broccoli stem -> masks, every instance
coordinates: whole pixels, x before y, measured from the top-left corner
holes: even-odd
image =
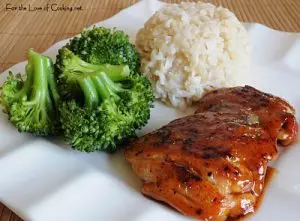
[[[31,88],[33,77],[33,69],[31,64],[29,63],[28,63],[25,68],[26,70],[26,79],[24,84],[21,90],[17,92],[18,93],[14,96],[14,100],[18,100],[22,99],[28,95],[29,93],[30,95]]]
[[[60,96],[59,95],[56,80],[54,74],[53,62],[52,62],[51,58],[47,57],[45,57],[47,61],[46,62],[46,67],[48,71],[48,86],[50,93],[50,95],[54,103],[55,107],[58,107],[59,105]]]
[[[113,81],[120,81],[125,79],[129,76],[130,72],[129,67],[128,65],[117,65],[103,64],[105,65],[100,65],[99,70],[100,71],[106,73],[109,78]]]
[[[73,71],[79,72],[90,73],[98,70],[99,69],[99,65],[90,64],[90,63],[84,61],[76,55],[72,54],[71,57],[70,69],[71,67]]]
[[[101,99],[103,101],[112,96],[116,98],[118,97],[117,93],[123,90],[118,84],[114,82],[108,77],[106,73],[99,71],[97,71],[81,78],[78,81],[79,85],[81,88],[83,92],[84,96],[84,100],[85,106],[91,108],[95,107],[99,104]]]
[[[108,99],[107,98],[111,95],[109,90],[107,90],[107,88],[104,84],[101,78],[99,77],[101,76],[96,75],[92,77],[93,82],[96,87],[96,89],[100,96],[102,100]],[[100,72],[99,74],[101,74]]]
[[[128,77],[130,73],[129,66],[127,65],[121,65],[101,64],[93,64],[86,62],[77,56],[72,53],[69,49],[65,49],[66,52],[69,56],[69,61],[65,60],[64,62],[66,62],[65,65],[67,68],[69,72],[82,73],[92,73],[97,71],[104,72],[106,73],[111,80],[116,81],[120,81]]]
[[[33,73],[32,85],[32,89],[29,101],[25,103],[28,105],[36,104],[39,103],[39,104],[44,105],[49,96],[47,90],[48,87],[47,80],[48,71],[46,67],[48,62],[46,58],[30,49],[29,52],[29,61],[32,65],[34,67],[33,69],[34,75]]]
[[[84,77],[80,79],[79,80],[79,85],[81,88],[83,92],[85,100],[84,99],[85,104],[88,108],[92,108],[96,106],[98,104],[98,100],[99,100],[98,94],[93,81],[92,80],[90,76],[86,77]]]
[[[30,92],[30,87],[32,83],[33,77],[33,69],[31,64],[29,62],[26,66],[25,70],[26,72],[26,80],[24,84],[24,86],[20,92],[20,93],[29,94]]]
[[[122,89],[119,85],[111,80],[104,72],[100,72],[98,75],[98,77],[101,81],[105,88],[109,93],[110,96],[113,95],[117,94],[116,93],[121,91]]]
[[[35,115],[36,121],[46,120],[47,112],[50,114],[55,113],[55,107],[57,107],[59,102],[59,94],[58,94],[54,75],[54,71],[52,61],[49,57],[39,54],[30,49],[28,55],[28,64],[26,69],[27,73],[27,79],[25,83],[24,87],[21,91],[23,93],[31,88],[31,93],[27,93],[28,101],[24,102],[24,105],[33,106],[37,104],[38,110],[40,114]],[[28,86],[29,89],[27,89],[27,84]]]

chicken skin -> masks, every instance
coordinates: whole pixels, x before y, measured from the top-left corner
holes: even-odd
[[[264,129],[268,131],[272,139],[277,139],[282,145],[286,146],[290,144],[295,140],[297,131],[297,123],[295,117],[295,111],[293,107],[281,98],[262,92],[250,86],[241,87],[226,88],[213,91],[205,95],[198,103],[198,109],[196,113],[207,111],[222,112],[222,113],[226,112],[237,113],[242,112],[250,114],[252,113],[258,117],[259,123]]]
[[[268,162],[277,156],[277,139],[284,145],[290,145],[295,139],[297,131],[297,126],[294,114],[294,110],[288,103],[277,97],[263,93],[249,86],[241,87],[220,89],[209,93],[202,98],[197,105],[197,111],[193,115],[172,121],[167,125],[130,143],[125,152],[125,156],[130,163],[133,169],[143,182],[142,193],[170,205],[184,214],[203,220],[210,220],[221,221],[240,217],[255,211],[256,204],[263,191]]]

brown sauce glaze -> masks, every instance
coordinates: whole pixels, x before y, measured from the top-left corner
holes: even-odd
[[[263,201],[265,193],[269,186],[275,176],[277,172],[277,170],[275,168],[269,167],[268,166],[265,178],[264,188],[262,193],[260,197],[259,197],[255,206],[255,210],[254,213],[250,213],[237,218],[228,218],[227,221],[245,221],[256,213],[259,209]]]

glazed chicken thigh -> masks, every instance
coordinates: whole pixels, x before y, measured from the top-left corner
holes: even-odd
[[[290,145],[295,139],[297,131],[297,126],[294,114],[294,110],[288,103],[277,97],[259,91],[249,86],[244,87],[226,88],[213,91],[204,96],[197,104],[197,111],[193,115],[172,121],[167,125],[130,143],[125,154],[133,169],[143,182],[142,193],[170,205],[184,214],[203,220],[213,220],[220,221],[239,217],[254,212],[256,204],[263,191],[268,162],[277,156],[277,139],[284,145]]]

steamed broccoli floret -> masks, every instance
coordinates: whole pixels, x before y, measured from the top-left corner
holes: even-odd
[[[64,100],[60,109],[61,118],[61,123],[64,133],[67,142],[71,144],[77,150],[89,152],[97,150],[110,151],[116,151],[116,145],[131,137],[135,137],[135,130],[140,128],[145,125],[150,116],[150,110],[153,100],[153,95],[150,83],[146,78],[138,73],[130,73],[128,66],[124,65],[115,66],[106,64],[102,65],[91,64],[84,61],[65,47],[59,51],[57,67],[59,71],[59,87]],[[114,54],[118,53],[117,49]]]
[[[121,65],[99,64],[93,64],[83,61],[80,57],[73,55],[75,54],[66,47],[64,47],[60,50],[56,65],[57,68],[60,73],[59,77],[59,81],[63,83],[60,84],[61,92],[64,97],[72,97],[74,94],[75,89],[76,91],[77,85],[76,78],[83,73],[91,73],[97,71],[106,72],[112,80],[117,81],[129,75],[129,69],[127,65]]]
[[[65,46],[75,54],[79,56],[83,61],[93,64],[109,64],[114,65],[127,64],[131,72],[135,73],[139,72],[140,66],[140,60],[139,55],[136,50],[134,45],[130,43],[128,36],[122,31],[115,29],[110,29],[102,27],[95,27],[90,30],[85,30],[78,36],[74,38]]]
[[[35,135],[40,135],[44,136],[57,133],[59,126],[59,121],[57,116],[58,110],[59,95],[56,86],[56,81],[53,74],[53,64],[50,58],[39,54],[30,49],[28,53],[28,63],[26,66],[26,80],[23,80],[20,74],[14,76],[12,72],[10,72],[7,80],[3,85],[1,89],[1,103],[9,117],[9,120],[17,127],[20,132],[29,132]]]

